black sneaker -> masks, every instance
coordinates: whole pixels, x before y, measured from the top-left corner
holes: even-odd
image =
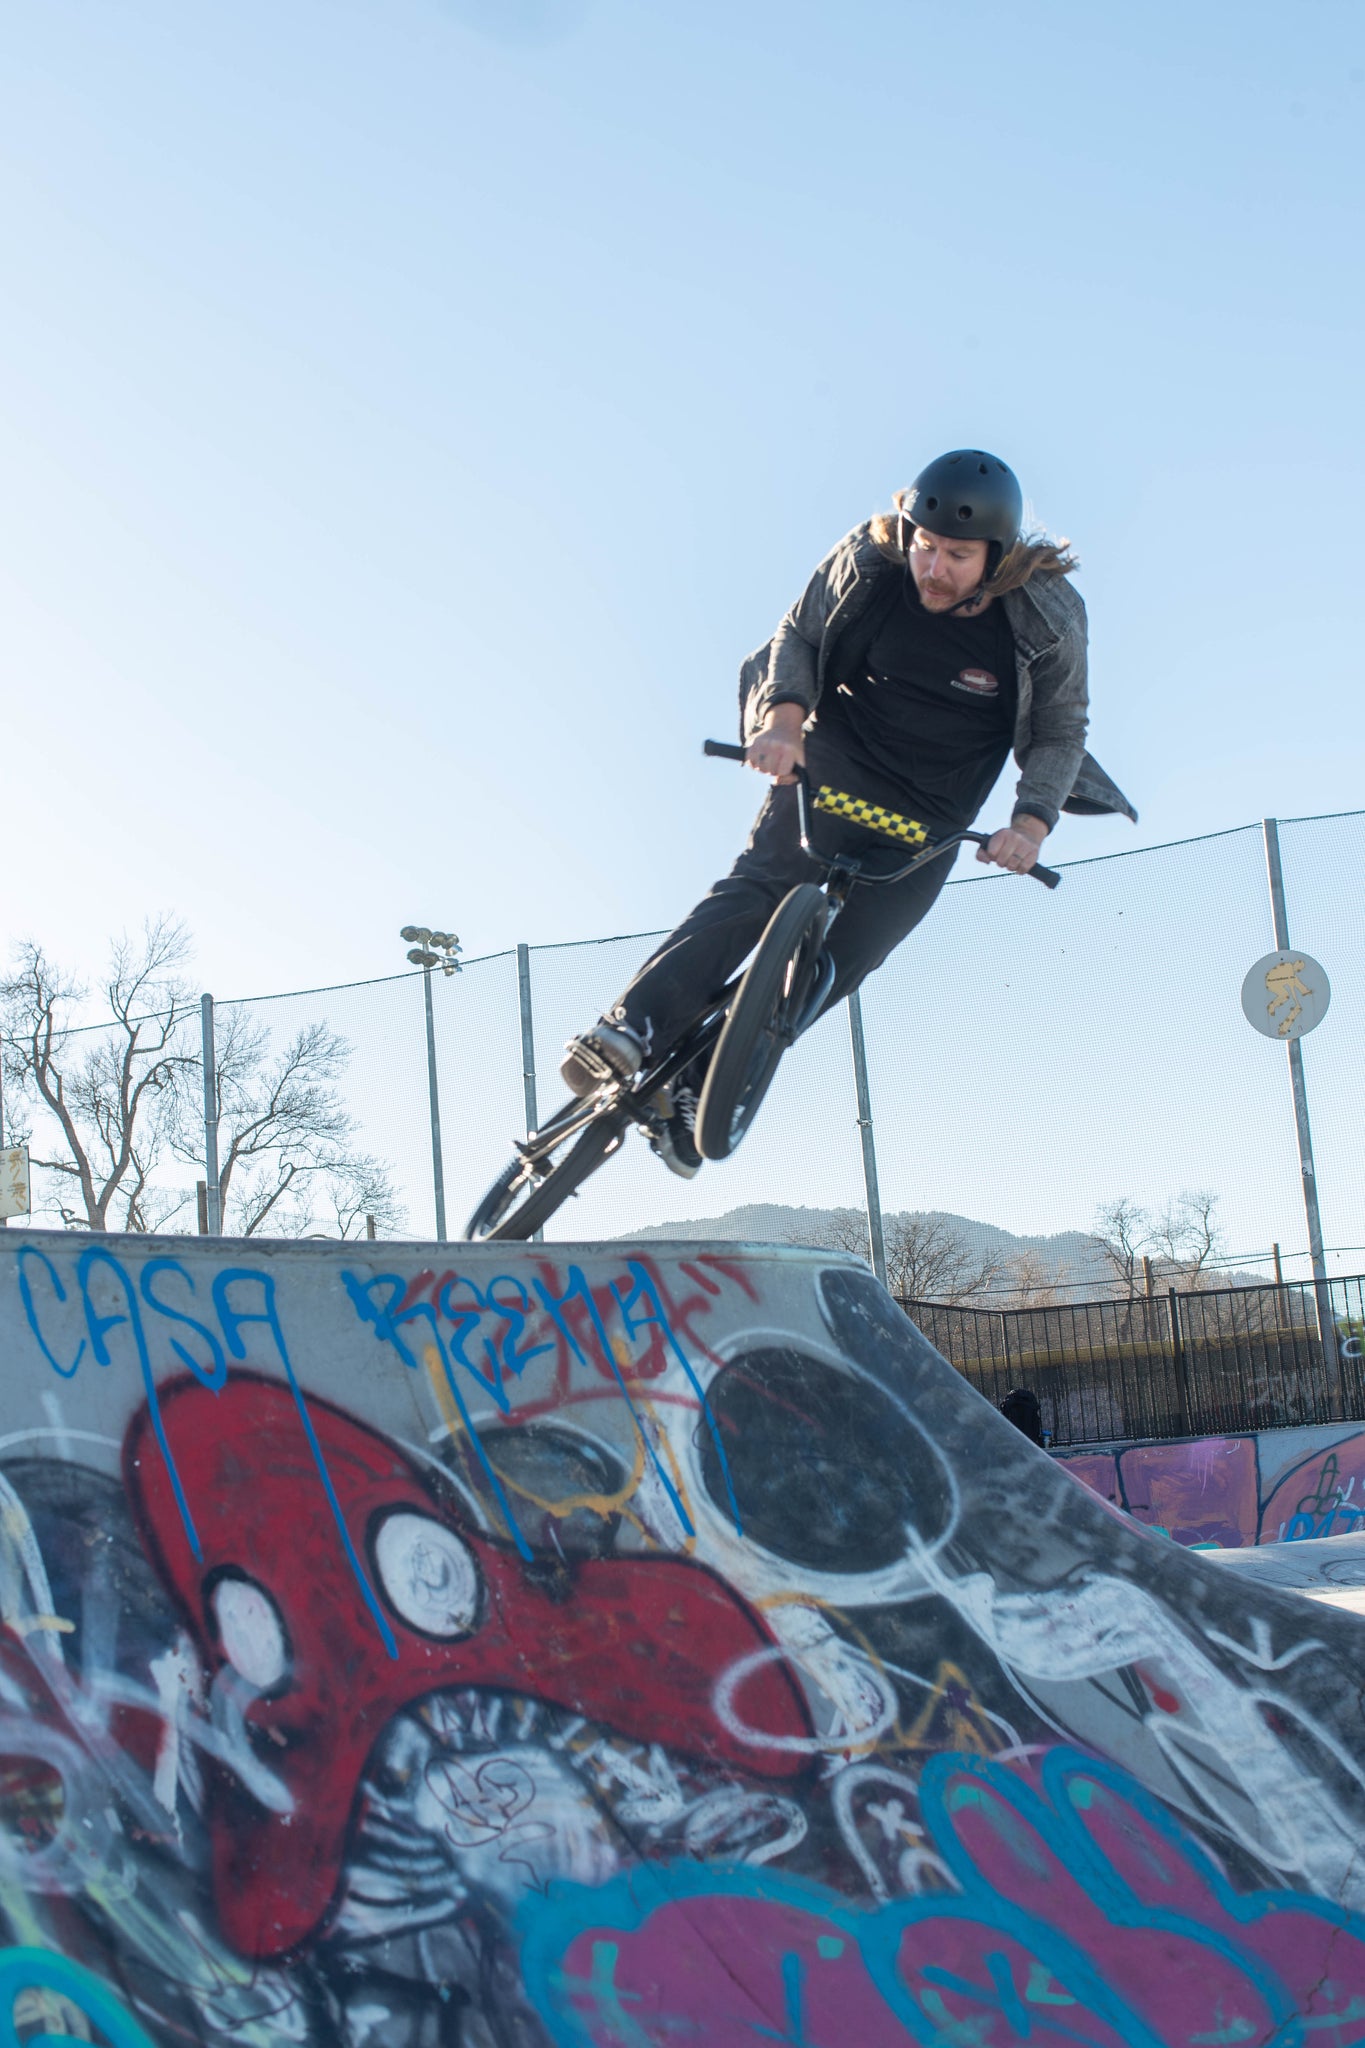
[[[601,1021],[567,1043],[560,1071],[563,1080],[574,1096],[587,1096],[604,1083],[614,1080],[630,1080],[638,1073],[643,1062],[644,1048],[634,1032],[628,1028]]]
[[[680,1178],[691,1179],[700,1171],[703,1161],[695,1143],[695,1128],[699,1097],[696,1090],[683,1084],[675,1084],[671,1091],[670,1113],[662,1128],[650,1136],[650,1143],[669,1170]]]

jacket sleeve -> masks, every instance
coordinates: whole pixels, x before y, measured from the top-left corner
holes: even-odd
[[[1032,671],[1033,696],[1029,745],[1019,758],[1022,772],[1017,787],[1013,815],[1027,812],[1053,828],[1071,793],[1085,756],[1085,739],[1088,725],[1087,624],[1083,605],[1079,605],[1058,643],[1039,657]]]
[[[848,540],[842,540],[819,564],[799,600],[787,611],[771,640],[744,660],[740,674],[741,735],[746,741],[761,725],[764,717],[773,704],[795,702],[808,713],[815,708],[820,693],[819,656],[823,635],[836,599],[833,568]]]

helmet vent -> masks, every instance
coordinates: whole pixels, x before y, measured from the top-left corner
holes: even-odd
[[[973,516],[973,508],[969,505],[960,505],[957,509],[957,515],[960,519],[970,521]]]
[[[930,497],[925,500],[926,509],[932,512],[938,509],[939,501],[937,497]]]
[[[988,475],[989,473],[987,464],[983,461],[978,464],[978,472],[983,475]]]

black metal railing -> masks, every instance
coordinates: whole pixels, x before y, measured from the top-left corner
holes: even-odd
[[[1220,1290],[1176,1291],[1075,1304],[1002,1311],[902,1299],[902,1305],[927,1338],[994,1404],[1014,1386],[1029,1385],[1040,1400],[1044,1428],[1056,1446],[1225,1433],[1365,1417],[1365,1364],[1361,1357],[1365,1318],[1365,1275],[1322,1283],[1245,1286]]]

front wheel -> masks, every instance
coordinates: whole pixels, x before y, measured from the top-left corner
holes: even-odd
[[[465,1240],[475,1242],[528,1240],[621,1144],[629,1120],[619,1114],[604,1113],[565,1144],[560,1158],[552,1164],[545,1160],[515,1159],[485,1195],[466,1225]]]
[[[695,1141],[704,1159],[717,1160],[729,1156],[745,1134],[774,1077],[782,1055],[792,1042],[816,982],[828,908],[824,893],[814,884],[802,884],[790,891],[773,914],[732,1001],[709,1067],[698,1107]]]

